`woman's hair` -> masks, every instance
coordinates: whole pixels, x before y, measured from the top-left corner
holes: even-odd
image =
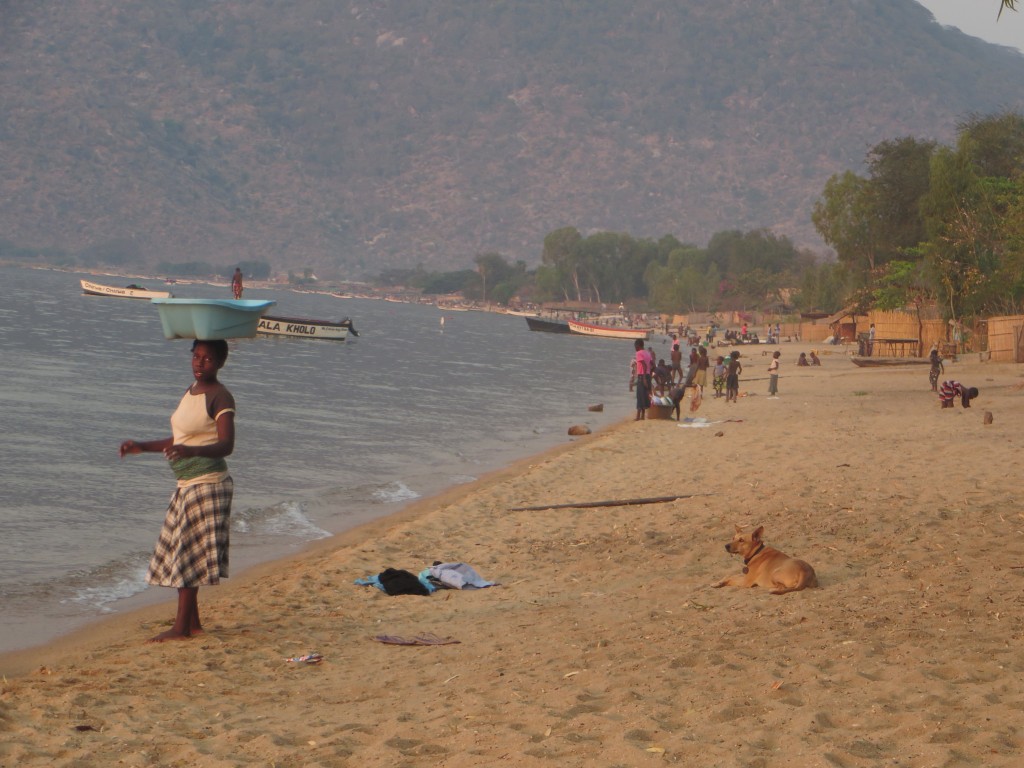
[[[197,339],[193,342],[192,351],[195,351],[196,347],[201,344],[206,345],[212,350],[222,364],[226,362],[228,355],[228,345],[226,341],[222,339],[206,340]]]

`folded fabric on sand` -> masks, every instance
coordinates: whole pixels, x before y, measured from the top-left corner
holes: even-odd
[[[406,570],[387,568],[377,575],[355,579],[354,584],[365,586],[373,586],[390,595],[412,594],[417,595],[429,595],[439,588],[450,589],[480,589],[499,585],[482,578],[472,566],[459,562],[443,563],[436,560],[433,565],[416,575]]]
[[[714,423],[718,423],[710,420],[705,417],[686,417],[679,422],[678,426],[683,427],[696,428],[707,427]]]
[[[484,580],[472,566],[459,562],[444,563],[436,562],[420,574],[421,581],[426,576],[430,581],[435,583],[437,587],[455,589],[480,589],[498,585],[496,583]]]
[[[678,427],[695,428],[701,428],[708,427],[714,424],[727,423],[739,423],[744,420],[741,419],[710,420],[705,417],[686,417],[678,423]]]

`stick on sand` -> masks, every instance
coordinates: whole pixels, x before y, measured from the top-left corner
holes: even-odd
[[[714,494],[690,494],[688,495],[681,495],[613,500],[558,504],[510,508],[510,511],[537,511],[557,509],[580,508],[591,508],[639,505],[661,503],[701,496],[709,496]]]

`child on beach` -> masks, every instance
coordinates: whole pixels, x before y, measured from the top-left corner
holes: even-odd
[[[726,383],[727,368],[723,356],[718,356],[713,371],[713,385],[715,392],[715,397],[718,398],[722,396]]]
[[[672,382],[681,381],[685,380],[681,365],[682,355],[680,343],[677,334],[672,334],[672,343],[670,353]]]
[[[672,374],[670,369],[663,359],[659,359],[658,363],[655,367],[654,372],[654,387],[655,393],[659,396],[664,396],[666,387],[672,383]]]
[[[738,350],[730,353],[726,376],[726,402],[738,402],[738,377],[742,372],[742,367],[739,361],[740,354]]]
[[[942,360],[936,347],[932,347],[929,357],[930,366],[929,379],[932,392],[938,392],[938,380],[941,373],[944,373],[944,368]]]
[[[966,387],[958,382],[950,380],[942,382],[939,392],[940,403],[942,408],[954,408],[954,401],[956,397],[960,396],[962,408],[970,408],[970,401],[978,396],[979,390],[974,387]]]
[[[696,371],[693,382],[694,386],[698,389],[701,396],[706,385],[707,371],[710,365],[710,361],[705,347],[701,346],[698,349],[698,358],[696,366]]]
[[[233,495],[233,482],[224,459],[233,452],[235,436],[235,404],[232,394],[216,377],[226,361],[229,349],[225,340],[199,341],[193,343],[191,367],[194,381],[186,391],[171,418],[171,436],[149,441],[125,440],[120,447],[120,457],[147,452],[164,454],[177,480],[177,487],[167,510],[164,523],[145,578],[148,583],[177,589],[177,614],[172,628],[151,638],[151,642],[189,638],[202,632],[198,606],[198,587],[218,584],[221,578],[227,577],[231,502]]]
[[[815,350],[811,350],[810,355],[810,366],[820,366],[821,362]]]
[[[778,395],[779,360],[781,353],[780,351],[774,351],[768,370],[769,374],[769,397],[777,399]]]
[[[810,366],[806,356],[806,353],[801,352],[798,357],[797,366],[799,367],[803,367]]]

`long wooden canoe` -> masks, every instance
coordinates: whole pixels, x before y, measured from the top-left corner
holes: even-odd
[[[860,367],[881,367],[915,365],[926,365],[930,363],[929,359],[925,358],[901,357],[854,357],[850,359],[854,364]]]
[[[110,286],[81,279],[80,283],[84,294],[93,295],[140,299],[169,298],[173,295],[167,291],[153,291],[134,285],[124,287]]]

